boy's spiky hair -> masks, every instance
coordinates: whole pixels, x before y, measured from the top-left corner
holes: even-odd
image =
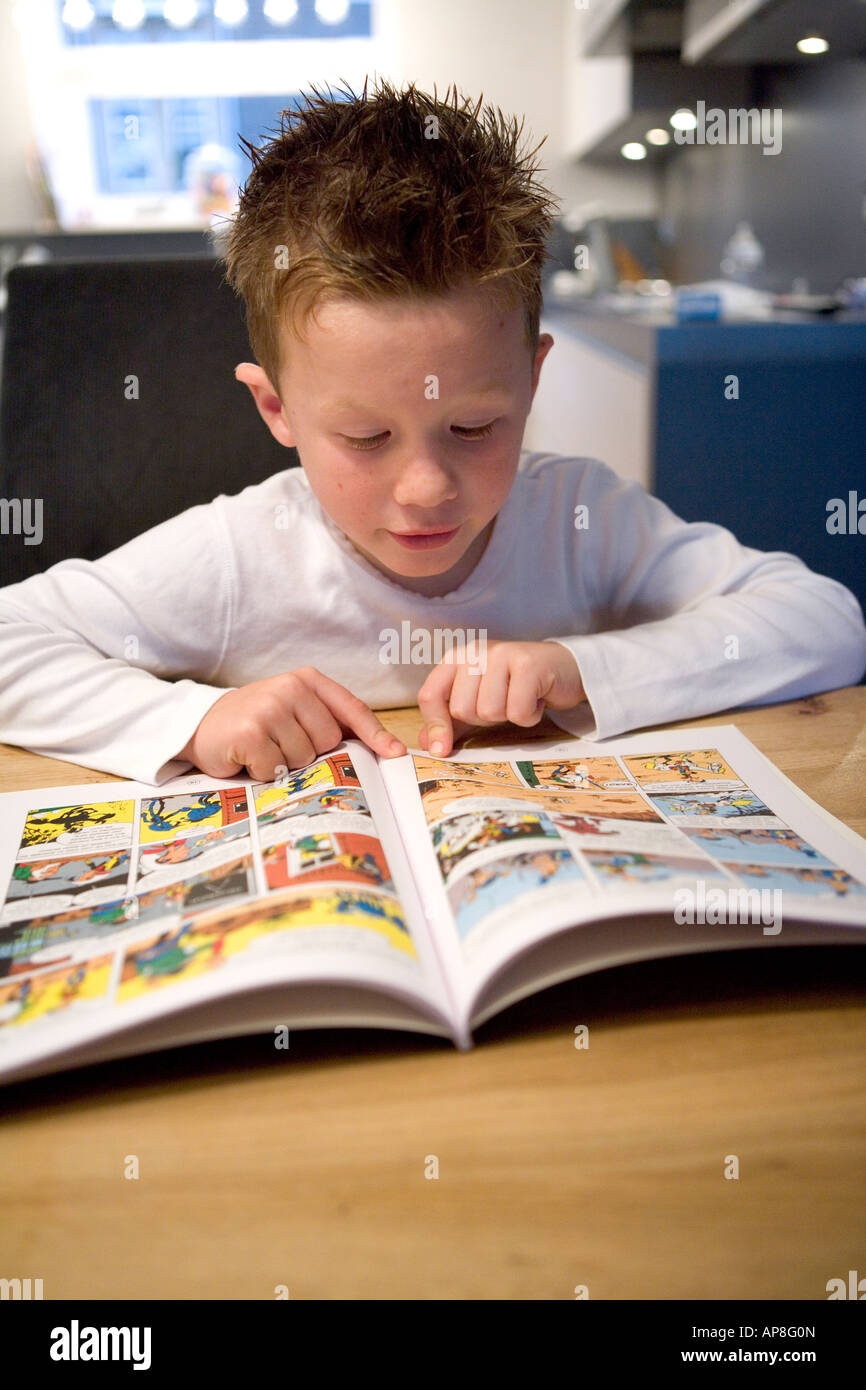
[[[448,89],[442,99],[418,91],[412,83],[399,93],[384,79],[358,96],[344,83],[345,99],[323,94],[313,86],[298,108],[281,112],[279,134],[260,148],[240,139],[253,164],[222,248],[228,282],[243,299],[252,351],[276,390],[280,371],[279,326],[284,319],[295,334],[319,300],[340,295],[371,302],[382,298],[430,296],[465,287],[489,285],[498,305],[525,304],[527,341],[533,354],[538,341],[542,271],[556,199],[535,178],[537,149],[520,151],[523,123]]]

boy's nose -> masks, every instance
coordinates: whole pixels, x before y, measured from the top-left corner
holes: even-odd
[[[458,486],[452,473],[431,457],[415,459],[399,472],[393,491],[395,501],[402,506],[416,506],[430,508],[457,497]]]

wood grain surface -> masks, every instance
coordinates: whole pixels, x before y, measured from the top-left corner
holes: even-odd
[[[272,1299],[279,1284],[295,1299],[572,1299],[579,1284],[595,1299],[826,1299],[826,1281],[866,1267],[866,977],[863,947],[728,952],[621,967],[555,987],[514,1007],[478,1031],[476,1049],[464,1055],[437,1039],[359,1030],[292,1033],[289,1051],[275,1053],[272,1035],[234,1039],[119,1061],[0,1089],[0,1170],[3,1174],[0,1276],[43,1278],[45,1299]],[[690,725],[734,723],[802,789],[860,833],[866,833],[866,690],[860,686],[786,704],[686,721]],[[118,780],[0,745],[0,789]],[[418,710],[384,712],[387,727],[414,742],[419,724]],[[525,739],[527,731],[480,731],[462,746]],[[574,1049],[574,1026],[589,1025],[589,1048]],[[129,1154],[141,1165],[137,1181],[123,1177]],[[723,1176],[731,1155],[739,1161],[738,1179]]]

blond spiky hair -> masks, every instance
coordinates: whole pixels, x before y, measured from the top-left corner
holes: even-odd
[[[437,295],[459,288],[489,285],[500,304],[525,305],[527,342],[533,354],[537,345],[542,296],[541,276],[556,199],[535,179],[537,147],[524,153],[519,149],[524,125],[449,88],[442,99],[418,91],[412,83],[399,93],[384,79],[357,96],[343,83],[345,97],[322,94],[313,86],[298,108],[281,112],[279,133],[261,148],[240,140],[253,164],[223,246],[227,280],[244,301],[252,352],[276,389],[280,370],[280,324],[285,318],[295,335],[320,299],[343,296],[364,300]]]

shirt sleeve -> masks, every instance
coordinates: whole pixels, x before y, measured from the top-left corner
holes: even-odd
[[[232,557],[218,500],[190,508],[97,560],[67,559],[21,582],[0,589],[0,739],[32,751],[157,786],[191,768],[190,762],[176,758],[210,707],[229,689],[208,683],[222,660],[231,624]]]
[[[866,666],[866,629],[858,601],[844,585],[813,572],[795,556],[784,552],[763,552],[741,545],[729,531],[713,523],[686,523],[636,482],[623,480],[603,464],[593,464],[580,478],[574,502],[587,508],[570,544],[590,618],[588,632],[554,638],[574,654],[589,703],[568,711],[547,711],[562,729],[600,740],[636,729],[739,707],[783,701],[859,682]]]

